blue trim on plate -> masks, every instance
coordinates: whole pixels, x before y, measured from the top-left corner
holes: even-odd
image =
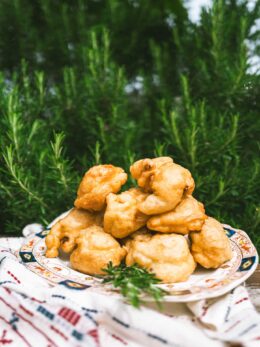
[[[20,251],[19,254],[21,258],[24,263],[35,262],[36,262],[36,260],[32,253],[33,252],[28,252]]]
[[[236,235],[236,231],[232,229],[225,227],[224,228],[224,229],[226,233],[226,234],[230,239],[235,233]]]
[[[241,262],[240,266],[238,270],[241,271],[249,271],[252,267],[254,264],[256,260],[256,256],[252,256],[252,257],[243,258]]]
[[[92,286],[88,285],[80,284],[80,283],[69,280],[65,280],[58,283],[59,284],[65,286],[67,288],[75,290],[84,290],[91,287]]]
[[[34,235],[40,238],[45,238],[47,235],[49,231],[49,230],[46,229]]]

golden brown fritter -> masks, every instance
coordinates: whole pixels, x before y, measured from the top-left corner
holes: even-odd
[[[137,179],[138,185],[146,191],[151,193],[139,207],[140,211],[147,215],[160,214],[174,209],[184,196],[192,194],[195,187],[195,184],[190,172],[181,166],[173,163],[171,158],[167,157],[161,157],[154,159],[145,159],[137,161],[129,168],[133,178]]]
[[[73,208],[66,217],[56,223],[51,229],[45,240],[47,248],[46,257],[52,258],[58,256],[58,249],[61,248],[64,252],[69,253],[72,251],[75,245],[75,239],[78,235],[81,230],[93,225],[97,225],[102,226],[103,222],[103,212],[95,213],[90,212],[83,210]]]
[[[143,236],[138,239],[129,240],[126,246],[128,253],[126,259],[126,264],[129,266],[135,263],[155,274],[157,278],[161,279],[163,282],[168,283],[186,281],[193,272],[195,270],[196,264],[190,252],[187,242],[183,235],[173,234],[155,234],[157,235]]]
[[[206,268],[217,268],[227,261],[231,259],[232,255],[231,247],[230,242],[221,224],[214,218],[208,217],[205,222],[200,232],[193,232],[189,235],[191,235],[192,245],[191,249],[194,259],[201,265]]]
[[[106,268],[109,262],[112,262],[114,266],[118,266],[125,256],[126,252],[125,248],[121,247],[119,243],[110,235],[104,232],[104,231],[101,227],[93,226],[81,231],[76,241],[77,247],[72,253],[70,257],[70,260],[72,268],[81,272],[92,275],[97,275],[104,274],[104,271],[102,269]]]
[[[128,248],[130,245],[131,241],[149,241],[154,234],[149,230],[146,227],[142,227],[142,228],[136,231],[123,240],[123,244]]]
[[[74,205],[79,208],[90,210],[98,211],[102,210],[105,206],[106,198],[109,193],[116,193],[120,190],[122,185],[127,181],[127,175],[122,168],[116,167],[112,165],[98,165],[89,169],[85,174],[79,186],[76,199]]]
[[[159,157],[157,158],[150,159],[148,158],[139,160],[132,165],[131,164],[130,170],[132,177],[137,180],[138,186],[144,189],[144,191],[149,192],[147,193],[152,193],[153,191],[151,187],[151,181],[155,172],[155,170],[159,169],[160,167],[167,164],[171,164],[173,163],[173,159],[169,157]]]
[[[140,228],[145,225],[149,217],[145,215],[137,209],[139,205],[149,194],[143,192],[140,188],[133,188],[129,190],[117,195],[112,193],[108,195],[106,200],[107,206],[104,217],[104,228],[105,232],[109,233],[113,236],[117,238],[123,238],[127,236]]]
[[[159,215],[153,216],[148,220],[147,225],[148,229],[155,230],[161,232],[167,233],[174,232],[183,234],[187,234],[191,231],[200,231],[203,225],[206,218],[205,211],[203,204],[199,202],[191,196],[185,196],[181,201],[174,210],[164,213]]]

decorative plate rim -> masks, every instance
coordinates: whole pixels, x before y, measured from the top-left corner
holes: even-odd
[[[244,282],[253,274],[257,267],[259,261],[259,257],[256,249],[250,238],[246,232],[240,229],[237,229],[227,224],[222,224],[228,235],[230,232],[229,238],[241,252],[241,260],[235,271],[232,272],[233,276],[241,272],[241,276],[237,278],[231,278],[229,282],[221,285],[222,281],[216,281],[216,288],[212,289],[204,287],[197,287],[201,290],[184,294],[177,290],[171,290],[172,294],[164,296],[163,302],[189,302],[218,297],[225,294]],[[102,294],[109,295],[120,295],[117,291],[110,286],[101,283],[96,277],[84,274],[72,269],[66,265],[58,265],[69,271],[72,271],[80,276],[84,277],[88,284],[83,284],[79,282],[72,276],[60,275],[51,271],[50,269],[37,261],[37,257],[34,257],[34,253],[35,247],[41,243],[48,233],[52,225],[62,218],[64,218],[69,211],[67,211],[55,219],[47,228],[41,232],[33,235],[26,239],[24,243],[16,254],[25,266],[45,279],[52,285],[64,284],[66,286],[73,282],[75,286],[80,286],[80,289],[97,290]],[[249,257],[245,257],[244,252],[241,245],[238,244],[238,239],[240,236],[240,241],[246,241],[250,250]],[[248,268],[243,269],[243,265],[250,260],[253,261]],[[170,284],[160,284],[157,286],[165,287],[169,286],[174,287],[176,283]],[[153,301],[153,299],[149,297],[142,297],[146,301]],[[237,253],[233,253],[235,258]],[[235,239],[231,238],[236,235]],[[213,269],[211,273],[215,273]]]

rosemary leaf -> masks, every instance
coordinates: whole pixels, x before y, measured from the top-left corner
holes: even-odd
[[[156,285],[161,282],[155,275],[142,268],[136,264],[131,266],[127,266],[123,263],[118,266],[114,266],[110,261],[106,269],[103,269],[106,273],[103,283],[110,283],[116,288],[120,289],[120,292],[126,299],[130,304],[139,309],[141,303],[143,302],[142,298],[145,294],[153,298],[159,307],[161,307],[161,303],[164,296],[167,293]]]

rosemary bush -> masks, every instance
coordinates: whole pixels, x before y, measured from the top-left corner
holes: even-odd
[[[2,234],[19,235],[23,226],[31,222],[47,223],[60,213],[72,206],[77,186],[82,175],[91,165],[98,163],[112,163],[127,168],[134,159],[158,155],[170,155],[179,163],[190,169],[197,182],[195,196],[204,203],[208,214],[236,227],[244,228],[260,248],[260,238],[257,233],[260,220],[260,174],[259,137],[260,124],[257,100],[259,96],[259,73],[250,69],[251,47],[259,54],[259,32],[254,27],[259,14],[259,1],[249,8],[247,0],[214,0],[210,9],[203,9],[199,23],[192,23],[188,17],[187,4],[181,1],[166,1],[155,2],[134,0],[84,1],[9,0],[0,2],[0,229]]]

